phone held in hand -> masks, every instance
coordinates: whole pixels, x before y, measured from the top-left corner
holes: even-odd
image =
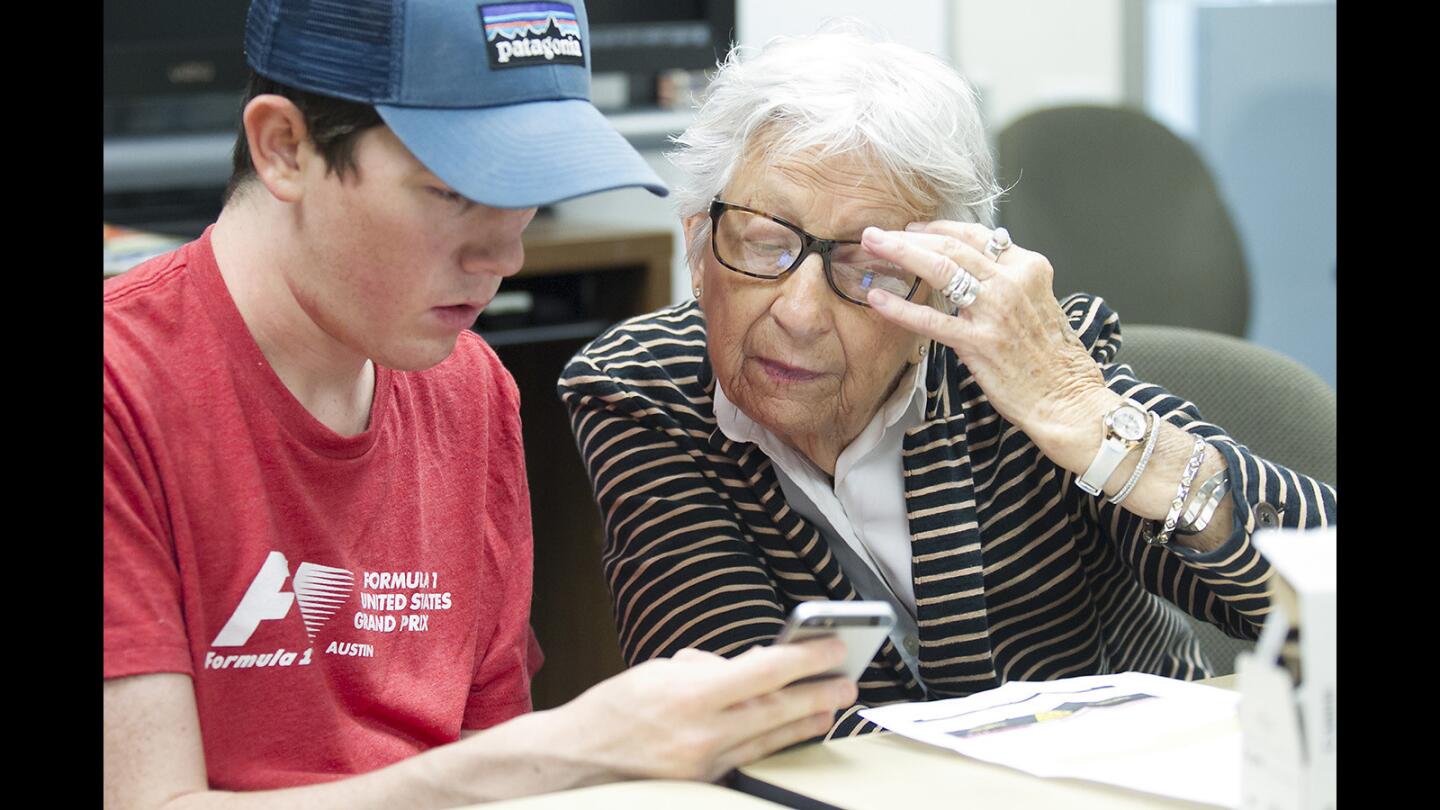
[[[842,676],[851,681],[856,681],[877,652],[895,622],[895,616],[890,604],[882,601],[810,601],[797,604],[775,642],[779,644],[801,642],[809,639],[836,635],[846,644],[847,652],[844,662],[837,668],[805,680]]]

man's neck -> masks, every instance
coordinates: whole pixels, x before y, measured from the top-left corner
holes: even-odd
[[[287,280],[288,262],[297,262],[296,235],[287,211],[271,205],[269,200],[241,198],[228,202],[212,230],[211,241],[220,273],[247,327],[270,366],[292,394],[311,415],[337,433],[348,436],[363,432],[368,426],[375,385],[374,363],[341,343],[315,323],[297,301]],[[263,190],[250,189],[251,195],[263,194]]]

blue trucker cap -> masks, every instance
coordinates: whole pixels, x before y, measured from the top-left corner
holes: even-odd
[[[316,94],[370,104],[412,154],[434,174],[466,198],[494,207],[527,208],[612,189],[639,186],[663,197],[669,190],[644,160],[590,102],[590,45],[587,16],[582,0],[490,3],[461,0],[253,0],[248,13],[245,41],[246,60],[256,72],[272,80]]]

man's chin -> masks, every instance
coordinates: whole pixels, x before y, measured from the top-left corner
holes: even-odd
[[[418,342],[402,349],[382,353],[372,357],[372,362],[393,370],[407,372],[418,372],[427,370],[440,364],[452,354],[458,341],[458,332],[447,339],[434,339]]]

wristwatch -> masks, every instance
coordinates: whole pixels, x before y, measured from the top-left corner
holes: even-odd
[[[1098,452],[1088,469],[1075,482],[1080,489],[1092,495],[1101,495],[1104,484],[1125,456],[1144,439],[1148,422],[1145,409],[1132,402],[1127,401],[1106,414],[1102,420],[1104,435]]]

